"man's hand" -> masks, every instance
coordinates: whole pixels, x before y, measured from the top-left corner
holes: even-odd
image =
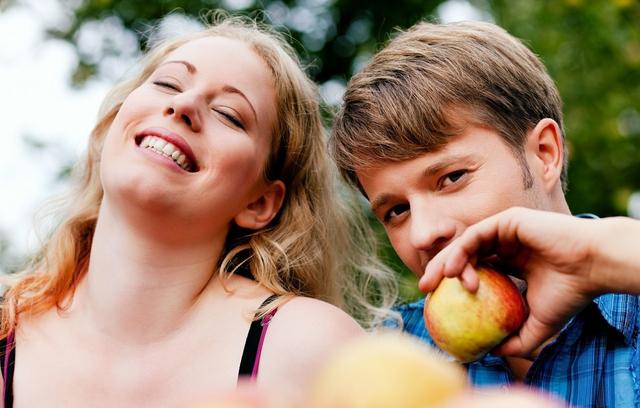
[[[428,292],[434,290],[443,277],[459,277],[464,287],[474,293],[478,287],[478,278],[471,266],[476,261],[491,257],[505,267],[508,272],[526,280],[528,286],[526,297],[529,309],[529,316],[519,331],[495,351],[499,354],[527,357],[549,338],[558,332],[569,319],[583,308],[596,296],[604,291],[594,275],[593,260],[594,248],[597,244],[598,221],[577,218],[572,216],[521,208],[513,208],[474,224],[429,262],[419,284],[421,291]]]

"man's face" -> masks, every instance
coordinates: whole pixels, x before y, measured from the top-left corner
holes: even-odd
[[[489,216],[513,206],[542,207],[542,192],[535,179],[533,187],[524,188],[522,165],[496,132],[485,128],[469,126],[462,134],[453,138],[441,149],[402,162],[386,162],[374,167],[357,170],[357,176],[370,201],[373,212],[383,225],[394,248],[405,264],[419,277],[430,259],[469,226]]]

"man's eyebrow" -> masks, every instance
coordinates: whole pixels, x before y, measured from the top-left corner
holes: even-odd
[[[475,161],[473,154],[452,154],[434,163],[427,166],[422,172],[423,177],[431,177],[441,172],[445,169],[458,163],[468,163],[471,161]],[[377,213],[378,209],[386,205],[394,198],[393,194],[383,193],[372,199],[370,203],[372,213]]]
[[[196,67],[192,64],[187,61],[181,60],[169,60],[171,61],[166,61],[160,64],[159,66],[165,65],[166,64],[175,63],[184,65],[190,74],[195,74],[197,71]]]
[[[224,92],[229,93],[236,94],[240,96],[245,99],[245,100],[248,104],[253,114],[255,122],[257,123],[258,122],[258,118],[255,110],[253,106],[253,105],[245,94],[238,89],[230,85],[225,85],[222,89]]]
[[[424,177],[432,176],[441,172],[445,169],[449,167],[454,166],[458,163],[469,163],[470,161],[474,161],[474,154],[453,154],[447,156],[432,164],[426,167],[422,173]]]

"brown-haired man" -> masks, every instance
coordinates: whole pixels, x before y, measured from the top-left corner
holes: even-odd
[[[566,155],[560,96],[542,63],[519,41],[494,24],[468,22],[444,25],[421,23],[394,38],[363,70],[352,78],[345,93],[343,106],[336,117],[331,143],[336,160],[345,177],[360,188],[370,202],[372,211],[382,223],[394,248],[405,264],[418,276],[422,276],[430,260],[471,226],[510,207],[525,207],[557,213],[571,214],[563,194],[566,184]],[[577,280],[528,275],[524,273],[530,289],[527,298],[531,311],[525,328],[540,331],[530,338],[553,339],[539,348],[540,342],[508,348],[509,358],[490,354],[468,366],[470,380],[477,385],[506,385],[519,381],[548,390],[575,406],[586,407],[604,406],[631,407],[640,404],[640,357],[638,353],[639,300],[637,296],[614,294],[603,295],[592,301],[586,289],[573,285]],[[544,314],[544,298],[531,298],[546,291],[561,292],[562,300],[579,312],[565,325],[554,328],[553,333],[534,318]],[[398,307],[403,317],[405,330],[434,344],[424,326],[421,302]],[[478,287],[473,273],[456,272],[470,291]],[[422,281],[422,289],[433,289],[443,274],[433,273]],[[561,310],[566,305],[548,304],[550,310]],[[541,286],[548,285],[544,290],[531,290]]]

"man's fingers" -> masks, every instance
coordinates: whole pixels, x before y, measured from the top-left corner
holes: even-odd
[[[456,277],[461,275],[468,264],[469,264],[472,252],[465,251],[465,248],[456,241],[454,241],[449,248],[446,248],[442,253],[442,258],[446,258],[444,260],[443,274],[447,277]]]
[[[476,293],[479,287],[479,279],[477,274],[474,268],[469,264],[467,264],[464,269],[460,277],[463,287],[472,293]]]
[[[479,284],[477,275],[470,263],[470,258],[468,254],[458,247],[452,246],[444,249],[435,257],[429,262],[422,277],[419,282],[419,288],[424,292],[429,292],[435,289],[443,278],[459,278],[465,288],[471,292],[476,292]]]
[[[476,274],[469,265],[475,263],[478,257],[497,252],[503,252],[512,257],[518,251],[520,246],[514,233],[515,229],[509,226],[513,223],[508,222],[511,212],[492,216],[468,228],[430,261],[425,269],[425,273],[419,283],[419,289],[426,293],[435,289],[443,277],[459,277],[464,287],[471,292],[477,291],[478,285],[478,279]],[[501,229],[501,222],[504,218],[506,227]]]
[[[493,350],[493,354],[499,356],[525,356],[525,354],[522,350],[522,341],[518,334],[509,338],[505,341],[499,346]]]
[[[444,265],[440,262],[434,262],[428,264],[425,270],[424,274],[419,281],[418,286],[421,291],[426,293],[435,290],[435,289],[443,278],[443,269]]]

